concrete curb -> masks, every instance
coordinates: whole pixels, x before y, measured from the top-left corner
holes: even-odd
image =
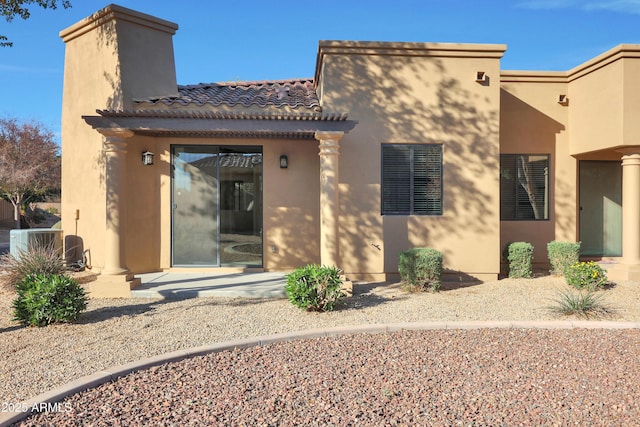
[[[55,408],[54,404],[71,395],[117,379],[131,373],[167,363],[180,361],[192,357],[230,350],[261,346],[279,342],[289,342],[294,340],[368,333],[373,334],[395,332],[405,330],[442,330],[495,328],[516,329],[640,329],[640,322],[584,321],[464,321],[450,322],[442,321],[440,322],[424,322],[381,324],[372,324],[304,330],[229,341],[171,352],[110,368],[83,377],[39,395],[17,405],[16,412],[7,412],[0,414],[0,427],[8,426],[24,419],[33,413],[38,412],[37,408]]]

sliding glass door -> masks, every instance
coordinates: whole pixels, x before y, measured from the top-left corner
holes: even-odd
[[[609,256],[616,257],[622,255],[622,167],[619,161],[580,161],[579,165],[580,183],[579,189],[580,205],[580,226],[581,254],[588,256]]]
[[[191,146],[173,146],[172,152],[172,266],[262,266],[262,148],[253,146]]]

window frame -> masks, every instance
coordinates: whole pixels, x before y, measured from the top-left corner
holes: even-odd
[[[429,143],[383,143],[381,146],[381,165],[380,169],[381,179],[380,209],[381,215],[398,216],[442,216],[444,211],[443,188],[443,169],[444,153],[443,144]],[[385,207],[387,203],[385,196],[387,184],[393,186],[385,178],[385,149],[390,148],[404,148],[409,150],[409,164],[408,177],[403,177],[409,181],[408,198],[408,210],[390,209]],[[416,152],[416,147],[435,147],[438,149],[437,158],[426,160],[422,179],[433,179],[434,171],[429,172],[428,167],[437,162],[437,171],[435,171],[437,182],[437,205],[435,209],[429,207],[426,196],[423,202],[427,208],[424,212],[416,208]],[[434,153],[426,153],[426,156],[430,156]]]
[[[551,214],[551,165],[552,159],[550,153],[500,153],[499,179],[500,203],[499,207],[500,213],[500,221],[549,221]],[[546,184],[544,188],[545,193],[543,194],[542,203],[545,210],[542,218],[528,217],[519,217],[519,205],[518,201],[517,184],[513,186],[515,192],[512,196],[514,213],[513,217],[509,217],[503,216],[503,203],[505,203],[503,196],[504,191],[503,186],[503,157],[510,157],[515,159],[513,161],[516,168],[514,176],[517,176],[520,166],[519,159],[523,157],[532,157],[546,157],[546,176],[545,180]],[[534,209],[532,205],[531,209]]]

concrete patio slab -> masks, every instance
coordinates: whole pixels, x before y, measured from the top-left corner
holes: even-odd
[[[232,273],[194,273],[159,272],[155,273],[138,274],[134,277],[141,279],[141,285],[131,290],[131,297],[147,298],[182,299],[200,297],[235,297],[258,298],[286,298],[285,287],[286,281],[284,272]]]

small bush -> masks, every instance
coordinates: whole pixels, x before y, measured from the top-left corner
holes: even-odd
[[[606,272],[596,263],[592,261],[587,262],[577,262],[573,264],[565,270],[565,279],[568,284],[578,289],[587,289],[592,291],[605,286],[607,282]]]
[[[341,289],[342,283],[340,276],[341,271],[337,267],[323,266],[312,264],[297,269],[286,275],[287,282],[285,289],[288,299],[291,303],[300,308],[310,311],[332,311],[339,302],[346,296],[345,292]]]
[[[592,315],[601,315],[608,314],[610,310],[602,303],[602,297],[590,291],[588,292],[561,292],[558,298],[554,301],[556,305],[549,307],[550,311],[565,315],[576,315],[589,318]]]
[[[505,250],[509,268],[509,278],[532,278],[532,268],[533,246],[527,242],[514,242],[509,244],[508,244]]]
[[[437,250],[432,248],[414,248],[400,253],[399,257],[398,270],[405,288],[411,292],[428,290],[432,292],[438,291],[442,283],[443,261],[443,254]]]
[[[83,288],[73,279],[67,276],[50,274],[39,274],[27,276],[16,285],[18,296],[13,302],[14,314],[14,320],[18,320],[21,324],[31,326],[45,326],[53,323],[74,321],[87,306],[87,296]]]
[[[548,256],[551,266],[550,273],[556,275],[565,275],[565,271],[572,265],[580,261],[579,260],[581,242],[574,242],[552,241],[547,244]]]
[[[58,215],[60,213],[58,209],[54,207],[48,207],[45,211],[51,215]]]
[[[15,290],[17,284],[29,275],[38,275],[42,274],[61,275],[65,272],[64,262],[59,252],[54,245],[40,245],[36,244],[29,247],[26,252],[21,252],[19,257],[15,258],[9,253],[0,256],[0,262],[6,274],[0,276],[3,286],[11,290]]]

